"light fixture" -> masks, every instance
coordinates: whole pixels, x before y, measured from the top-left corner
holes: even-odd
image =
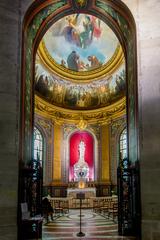
[[[84,189],[85,187],[85,181],[81,180],[78,182],[78,188],[80,189]]]

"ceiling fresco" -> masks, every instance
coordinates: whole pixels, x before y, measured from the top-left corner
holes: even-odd
[[[124,62],[120,65],[118,69],[111,75],[98,80],[83,84],[78,84],[67,81],[57,77],[57,76],[53,75],[45,68],[40,62],[36,64],[35,87],[36,93],[43,98],[53,105],[69,109],[78,110],[94,109],[104,107],[116,102],[121,98],[125,96],[125,89],[126,85],[125,76],[125,66]]]
[[[95,16],[83,14],[73,14],[62,18],[53,24],[45,34],[40,43],[36,56],[35,79],[35,89],[38,96],[57,107],[72,110],[94,110],[112,105],[121,99],[125,96],[126,84],[125,61],[123,51],[117,38],[113,31],[102,21]]]
[[[49,58],[52,58],[53,62],[63,69],[70,70],[74,72],[89,72],[97,69],[105,65],[113,56],[119,44],[119,41],[114,33],[103,21],[96,17],[91,15],[83,14],[73,14],[62,18],[52,25],[43,37],[42,42],[45,50]]]

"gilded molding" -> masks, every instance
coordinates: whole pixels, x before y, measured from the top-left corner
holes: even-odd
[[[40,98],[39,96],[35,95],[35,112],[46,117],[51,119],[56,123],[60,125],[63,124],[67,123],[71,124],[75,124],[77,125],[82,117],[86,122],[87,120],[87,124],[98,124],[102,125],[111,122],[111,120],[115,119],[125,114],[126,112],[126,99],[125,97],[113,104],[112,105],[94,110],[78,111],[80,110],[71,110],[58,107],[51,104]]]
[[[49,131],[50,133],[51,131],[52,126],[48,123],[47,124],[46,120],[37,118],[37,123],[45,129]]]
[[[86,0],[75,0],[75,2],[79,8],[82,8],[86,6],[87,2]]]

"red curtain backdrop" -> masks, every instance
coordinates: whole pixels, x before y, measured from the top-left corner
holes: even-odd
[[[94,140],[92,135],[86,131],[78,131],[71,135],[70,140],[70,159],[69,176],[69,181],[71,181],[75,178],[74,177],[73,167],[76,162],[78,162],[79,158],[79,154],[78,147],[81,140],[85,143],[85,153],[84,157],[86,162],[88,163],[89,169],[89,177],[92,182],[94,179],[94,147]]]

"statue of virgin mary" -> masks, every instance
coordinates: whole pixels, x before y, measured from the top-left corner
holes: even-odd
[[[79,155],[79,159],[77,163],[75,163],[74,168],[74,180],[77,181],[82,180],[80,179],[88,180],[89,178],[89,168],[87,162],[85,160],[85,153],[86,147],[84,141],[81,140],[78,147]]]

